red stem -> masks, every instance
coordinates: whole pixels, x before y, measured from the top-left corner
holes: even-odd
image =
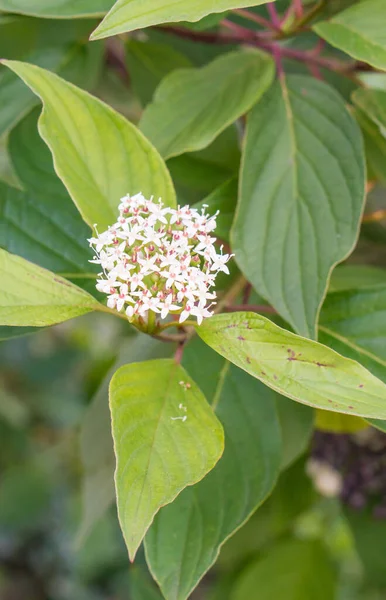
[[[280,31],[281,29],[281,21],[276,9],[275,2],[270,2],[272,3],[267,4],[267,8],[272,24],[275,28],[276,29]]]
[[[248,10],[242,9],[237,9],[232,12],[245,19],[249,20],[258,24],[268,29],[272,29],[276,32],[280,31],[272,22],[257,14],[249,12]]]
[[[304,10],[302,0],[293,0],[293,6],[294,12],[297,18],[299,19],[303,17]]]
[[[281,56],[308,64],[314,64],[333,71],[344,73],[349,73],[362,66],[359,62],[348,62],[316,55],[311,51],[306,51],[288,48],[270,40],[264,39],[255,32],[224,20],[222,24],[234,32],[230,34],[223,33],[199,32],[175,26],[159,26],[162,30],[184,38],[211,44],[245,44],[260,48],[274,54],[274,52],[279,52]]]

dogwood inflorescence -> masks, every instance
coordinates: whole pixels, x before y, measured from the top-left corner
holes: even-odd
[[[175,209],[164,207],[162,201],[148,200],[140,193],[133,196],[128,195],[121,199],[119,206],[120,215],[116,223],[89,240],[90,245],[97,255],[90,262],[100,264],[103,270],[97,281],[97,289],[108,295],[107,306],[120,312],[124,311],[131,322],[142,318],[145,323],[149,320],[150,310],[165,319],[169,313],[178,314],[180,324],[191,316],[195,316],[199,325],[205,317],[211,317],[216,293],[211,290],[220,271],[229,274],[227,263],[232,255],[217,252],[214,245],[216,238],[211,236],[216,226],[217,213],[213,216],[206,215],[204,207],[202,211],[186,206]]]

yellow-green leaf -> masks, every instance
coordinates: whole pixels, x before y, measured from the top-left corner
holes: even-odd
[[[260,5],[265,3],[269,0],[209,0],[168,0],[118,0],[102,22],[92,35],[90,39],[99,39],[142,28],[163,23],[186,21],[195,22],[212,13],[220,13],[229,9]]]
[[[92,227],[95,223],[102,230],[115,222],[118,214],[118,205],[121,197],[128,193],[134,194],[141,191],[147,196],[161,197],[166,205],[175,206],[176,202],[175,193],[169,173],[161,157],[137,128],[123,117],[101,101],[50,72],[30,64],[14,61],[2,61],[11,69],[20,76],[29,87],[42,99],[44,107],[39,122],[39,132],[53,154],[55,170],[63,182],[86,222]]]
[[[180,365],[169,359],[159,359],[142,363],[130,364],[120,368],[113,377],[110,386],[110,405],[112,417],[112,427],[117,464],[115,476],[119,519],[130,556],[133,559],[144,536],[159,509],[173,500],[185,487],[198,482],[212,469],[222,455],[224,444],[223,429],[199,388]]]
[[[24,259],[0,249],[0,278],[1,282],[0,305],[0,325],[13,326],[46,326],[56,324],[97,309],[100,305],[93,297],[68,281]]]
[[[340,355],[326,346],[299,336],[281,328],[264,317],[253,313],[243,312],[213,316],[196,329],[201,338],[221,355],[282,394],[305,404],[337,412],[382,419],[386,417],[386,385],[358,363]]]

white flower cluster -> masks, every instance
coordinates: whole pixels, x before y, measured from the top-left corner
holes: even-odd
[[[97,282],[97,289],[108,295],[107,306],[120,311],[125,310],[127,317],[132,321],[138,318],[148,321],[149,310],[158,313],[163,320],[169,313],[180,314],[179,323],[183,322],[190,316],[196,317],[199,325],[205,317],[212,316],[211,307],[217,294],[209,289],[214,286],[216,275],[221,271],[229,274],[227,263],[231,255],[216,252],[214,244],[216,238],[210,236],[216,226],[216,215],[211,216],[188,206],[176,209],[165,207],[161,201],[155,202],[147,199],[140,193],[134,196],[126,195],[119,205],[120,215],[117,222],[105,231],[88,240],[96,255],[91,262],[101,265],[103,272]]]

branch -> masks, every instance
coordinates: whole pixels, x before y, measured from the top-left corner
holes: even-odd
[[[210,44],[241,44],[250,45],[265,50],[274,55],[313,65],[344,74],[349,74],[361,67],[361,63],[357,62],[347,62],[332,58],[323,57],[315,54],[313,50],[309,51],[299,50],[285,47],[274,41],[261,37],[258,33],[233,23],[225,19],[221,24],[233,33],[215,32],[199,32],[175,26],[161,26],[157,28],[183,38]]]

